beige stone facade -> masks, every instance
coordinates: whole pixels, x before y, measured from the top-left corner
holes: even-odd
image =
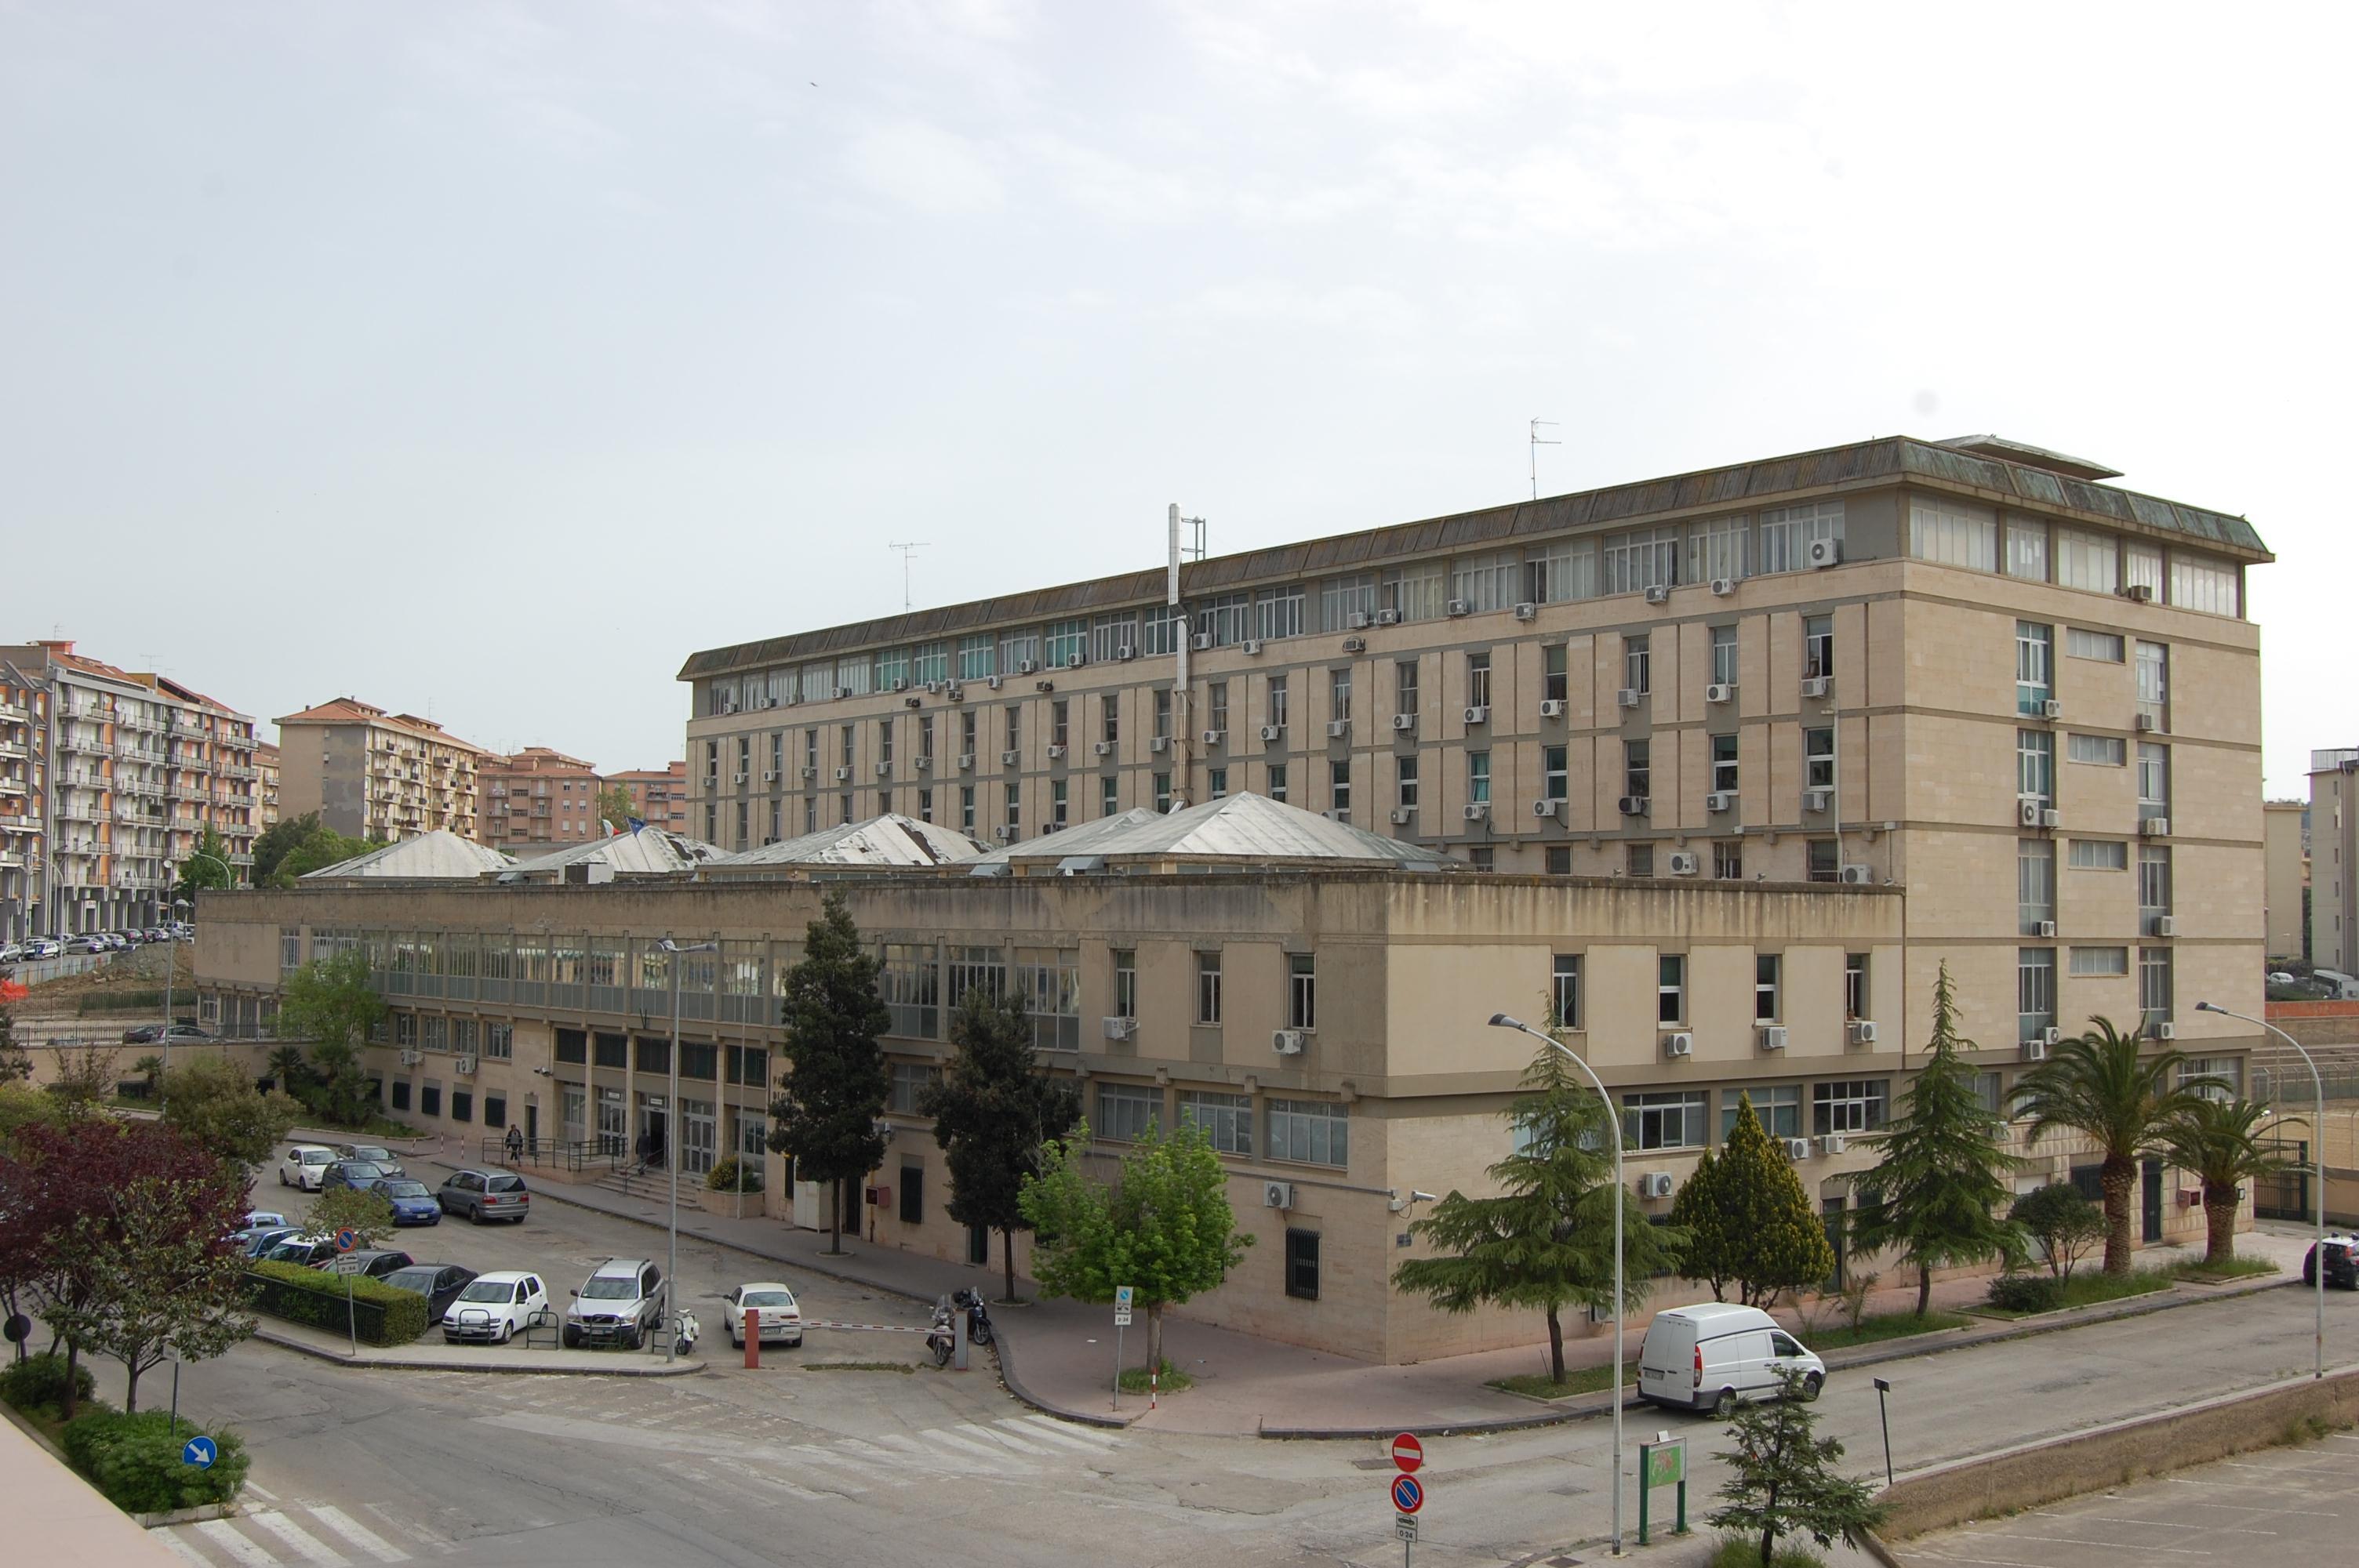
[[[478,839],[478,770],[488,752],[414,715],[393,714],[349,697],[278,719],[280,732],[280,809],[291,816],[317,811],[325,826],[348,836],[387,842],[440,829]]]
[[[2263,811],[2266,905],[2266,954],[2272,963],[2303,957],[2306,935],[2304,896],[2309,885],[2309,860],[2306,845],[2308,804],[2299,800],[2265,801]]]
[[[2310,923],[2311,963],[2347,976],[2359,976],[2359,748],[2312,752],[2310,778]]]

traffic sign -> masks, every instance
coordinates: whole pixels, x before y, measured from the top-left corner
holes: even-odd
[[[1114,1314],[1114,1324],[1118,1328],[1130,1326],[1132,1319],[1132,1309],[1125,1305],[1116,1307]]]
[[[1392,1442],[1391,1455],[1394,1463],[1398,1470],[1405,1473],[1417,1471],[1422,1465],[1424,1456],[1421,1443],[1413,1433],[1401,1433]]]
[[[339,1252],[348,1252],[356,1249],[360,1243],[360,1238],[357,1232],[350,1228],[338,1229],[333,1238],[334,1245]]]
[[[1414,1543],[1419,1538],[1419,1521],[1416,1516],[1408,1514],[1396,1514],[1396,1537],[1407,1543]]]
[[[190,1437],[184,1445],[182,1456],[184,1464],[202,1469],[212,1467],[218,1456],[214,1440],[203,1435]]]
[[[1685,1481],[1685,1440],[1681,1438],[1647,1445],[1647,1465],[1643,1485],[1649,1487],[1676,1485]]]
[[[1117,1309],[1126,1311],[1133,1306],[1135,1287],[1129,1285],[1116,1286],[1114,1303]]]
[[[1425,1499],[1422,1485],[1412,1476],[1405,1473],[1395,1476],[1390,1487],[1391,1500],[1398,1512],[1405,1515],[1413,1515],[1420,1509]]]
[[[366,1260],[354,1254],[345,1253],[332,1260],[332,1270],[336,1274],[345,1276],[358,1276],[365,1269]]]

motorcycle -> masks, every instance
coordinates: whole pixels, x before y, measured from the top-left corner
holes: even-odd
[[[955,1347],[955,1336],[950,1306],[944,1302],[935,1307],[928,1331],[927,1345],[938,1368],[947,1366],[951,1359]]]
[[[692,1312],[683,1309],[678,1314],[676,1354],[684,1356],[691,1353],[701,1335],[701,1323]]]
[[[970,1287],[963,1287],[952,1293],[953,1305],[966,1312],[968,1318],[968,1337],[973,1344],[983,1346],[992,1346],[994,1339],[994,1330],[984,1299],[979,1291]]]

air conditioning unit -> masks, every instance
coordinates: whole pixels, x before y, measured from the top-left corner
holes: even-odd
[[[1294,1202],[1293,1184],[1288,1182],[1277,1181],[1264,1181],[1262,1198],[1263,1206],[1284,1210],[1292,1208]]]
[[[1395,807],[1389,814],[1389,822],[1395,826],[1408,825],[1414,820],[1415,809],[1408,807]]]
[[[2049,1025],[2043,1032],[2043,1043],[2049,1045],[2061,1044],[2063,1038],[2063,1032],[2060,1026]]]
[[[1712,683],[1707,686],[1705,697],[1709,704],[1723,704],[1732,700],[1736,687],[1731,683]]]
[[[1643,694],[1638,688],[1620,688],[1617,693],[1618,705],[1625,708],[1634,708],[1637,707]]]
[[[875,763],[875,775],[881,778],[889,776],[891,770],[891,763],[886,761],[880,761]]]
[[[1537,604],[1530,602],[1517,602],[1513,607],[1513,614],[1516,620],[1527,622],[1534,620],[1537,612]]]
[[[1810,1145],[1809,1139],[1795,1137],[1782,1140],[1789,1161],[1797,1162],[1809,1157]]]
[[[1668,858],[1668,874],[1674,877],[1688,877],[1699,875],[1701,867],[1700,858],[1696,853],[1686,851],[1672,851]]]
[[[2151,603],[2154,597],[2154,588],[2148,584],[2138,583],[2127,585],[2123,590],[2125,597],[2137,603]]]
[[[1068,753],[1069,749],[1066,745],[1051,743],[1048,749],[1048,755],[1052,760],[1063,759]]]
[[[913,759],[913,764],[916,771],[923,773],[931,771],[934,759],[930,755],[921,754]]]
[[[1110,1041],[1129,1041],[1135,1039],[1138,1023],[1136,1018],[1125,1016],[1115,1017],[1106,1017],[1103,1019],[1103,1037]]]
[[[765,770],[762,774],[762,782],[766,784],[776,783],[780,775],[775,771]]]
[[[1531,812],[1536,818],[1554,818],[1558,816],[1562,804],[1560,800],[1544,798],[1534,801]]]
[[[1832,790],[1824,788],[1805,789],[1802,802],[1805,812],[1821,815],[1829,809],[1832,802]]]
[[[1027,676],[1034,675],[1038,667],[1036,661],[1027,659],[1017,662],[1015,674]]]
[[[2045,1060],[2048,1054],[2049,1044],[2043,1039],[2021,1041],[2019,1048],[2019,1058],[2026,1062],[2037,1063]]]
[[[1464,708],[1462,714],[1462,722],[1470,726],[1488,723],[1488,705],[1473,705]]]
[[[928,680],[924,686],[924,689],[928,694],[938,695],[943,691],[945,683],[940,680]]]
[[[1637,1179],[1637,1195],[1646,1199],[1659,1199],[1672,1196],[1675,1178],[1669,1173],[1642,1173]]]
[[[960,753],[957,760],[958,772],[972,772],[975,763],[975,758],[973,752]]]
[[[2168,817],[2151,817],[2141,819],[2139,826],[2140,837],[2169,837],[2170,833],[2170,823]]]
[[[2159,1041],[2168,1042],[2175,1039],[2175,1025],[2172,1022],[2163,1021],[2153,1024],[2150,1031],[2152,1038]]]
[[[2044,701],[2042,705],[2042,717],[2046,719],[2051,721],[2062,719],[2063,714],[2063,706],[2060,700],[2051,698]]]
[[[2040,938],[2052,939],[2058,935],[2058,922],[2051,920],[2045,920],[2037,923],[2037,934]]]
[[[1663,1053],[1667,1057],[1678,1058],[1690,1056],[1693,1049],[1693,1037],[1690,1032],[1677,1032],[1663,1035],[1661,1042]]]
[[[1807,562],[1813,568],[1830,568],[1841,563],[1842,548],[1840,541],[1832,539],[1813,539],[1807,544]]]
[[[1391,727],[1397,731],[1413,731],[1417,725],[1417,718],[1416,714],[1399,713],[1392,717]]]
[[[785,705],[789,707],[800,705],[803,699],[799,692],[788,696],[785,700]]]
[[[1828,1156],[1841,1155],[1847,1146],[1847,1136],[1842,1133],[1830,1133],[1819,1136],[1817,1142],[1821,1154]]]
[[[1759,1048],[1764,1052],[1783,1051],[1788,1047],[1788,1028],[1782,1025],[1767,1024],[1759,1027],[1757,1033]]]
[[[401,1064],[406,1066],[414,1066],[422,1063],[422,1053],[414,1049],[403,1051],[399,1054]]]
[[[986,676],[986,685],[988,689],[998,690],[1002,688],[1004,677],[996,674]]]
[[[1450,600],[1446,605],[1446,615],[1451,618],[1460,618],[1469,615],[1472,611],[1471,602],[1462,600]]]
[[[2037,798],[2025,798],[2018,801],[2018,820],[2020,826],[2037,827],[2040,823],[2041,804]]]
[[[812,781],[816,778],[818,770],[812,766],[805,766],[799,770],[801,779],[808,781]]]
[[[1648,586],[1645,590],[1645,601],[1651,605],[1661,605],[1667,603],[1669,596],[1669,588],[1666,585]]]
[[[733,776],[733,784],[739,785],[745,784],[748,779],[748,774],[745,772],[735,772]]]
[[[1707,794],[1707,811],[1713,814],[1724,813],[1733,809],[1736,801],[1735,792],[1716,791]]]
[[[1281,1055],[1295,1055],[1302,1053],[1305,1043],[1304,1032],[1297,1030],[1280,1030],[1273,1033],[1272,1046],[1275,1053]]]
[[[1347,809],[1329,808],[1320,813],[1325,819],[1340,823],[1348,821],[1349,813]]]
[[[891,693],[897,694],[905,692],[908,689],[910,683],[905,678],[897,678],[889,683],[888,689]]]
[[[1220,746],[1224,742],[1225,731],[1222,730],[1209,729],[1201,732],[1201,743],[1207,747]]]
[[[1193,634],[1190,644],[1195,652],[1211,652],[1214,645],[1213,634],[1209,632]]]
[[[834,771],[834,775],[837,782],[849,782],[852,776],[852,768],[848,765],[840,765]]]
[[[1136,646],[1126,643],[1116,645],[1114,655],[1116,662],[1130,662],[1136,657]]]
[[[2175,917],[2170,915],[2159,915],[2155,918],[2153,935],[2159,937],[2175,937],[2177,934],[2177,923]]]
[[[995,828],[995,836],[997,840],[1003,842],[1014,842],[1019,830],[1015,824],[1003,824]]]
[[[1838,880],[1842,884],[1858,886],[1874,885],[1875,879],[1872,868],[1864,864],[1848,863],[1840,867]]]
[[[1636,816],[1648,815],[1650,798],[1643,796],[1625,795],[1619,798],[1618,806],[1622,815]]]
[[[1711,591],[1716,596],[1729,596],[1734,592],[1736,585],[1735,579],[1725,578],[1715,578],[1711,581]]]
[[[2046,829],[2055,829],[2060,827],[2060,810],[2051,807],[2046,807],[2041,810],[2039,826]]]
[[[1107,756],[1112,754],[1114,749],[1114,743],[1109,741],[1102,740],[1093,742],[1093,752],[1099,756]]]
[[[1346,654],[1356,654],[1364,653],[1366,649],[1366,643],[1364,638],[1353,636],[1344,638],[1341,647]]]
[[[1821,676],[1803,678],[1800,684],[1800,694],[1803,698],[1824,699],[1831,696],[1832,677]]]
[[[1399,624],[1402,619],[1402,613],[1398,609],[1380,609],[1376,613],[1374,623],[1379,626],[1390,626]]]
[[[1151,752],[1161,753],[1169,751],[1172,739],[1167,735],[1158,735],[1150,738],[1149,748]]]
[[[1468,804],[1462,807],[1462,817],[1468,821],[1481,821],[1489,816],[1489,808],[1486,805],[1477,804]]]
[[[1257,656],[1263,650],[1263,642],[1257,639],[1245,639],[1242,644],[1243,652],[1249,656]]]
[[[1364,611],[1351,611],[1345,615],[1345,623],[1347,628],[1353,631],[1364,630],[1370,623],[1370,616]]]
[[[2159,729],[2155,715],[2141,713],[2135,716],[2134,728],[2140,732],[2152,732]]]
[[[1014,749],[1002,750],[1000,754],[1003,766],[1016,766],[1020,762],[1020,751]]]
[[[851,687],[845,686],[838,686],[833,688],[835,697],[840,700],[846,698],[853,695]]]
[[[1543,699],[1539,705],[1539,716],[1543,719],[1560,719],[1564,717],[1567,705],[1562,699]]]
[[[1871,1020],[1852,1020],[1847,1025],[1847,1043],[1855,1046],[1875,1044],[1877,1041],[1877,1025]]]

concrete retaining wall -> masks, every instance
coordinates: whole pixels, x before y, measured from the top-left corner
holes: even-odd
[[[2147,1417],[2137,1418],[1920,1472],[1887,1488],[1880,1497],[1890,1511],[1880,1535],[1887,1541],[2005,1514],[2282,1443],[2303,1422],[2313,1420],[2334,1425],[2359,1424],[2359,1367],[2330,1372],[2323,1380],[2303,1378]]]

